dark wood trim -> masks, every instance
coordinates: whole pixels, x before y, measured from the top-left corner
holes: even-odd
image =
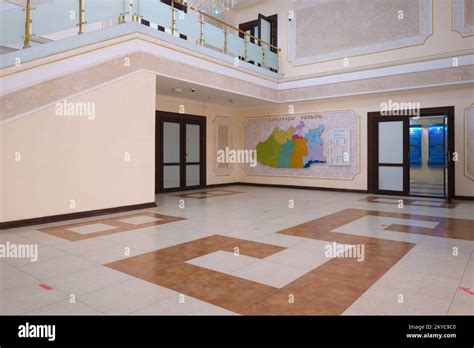
[[[150,208],[154,208],[157,206],[155,202],[146,203],[102,209],[88,211],[64,214],[41,217],[19,220],[8,221],[4,222],[0,222],[0,230],[35,225],[45,224],[55,222],[85,218],[96,216],[111,214],[135,210],[145,209]]]
[[[452,199],[460,196],[455,196],[455,164],[450,155],[455,151],[455,110],[454,106],[443,106],[444,107],[421,108],[419,116],[421,117],[425,117],[445,115],[447,117],[448,127],[448,139],[447,150],[449,154],[447,163],[448,181],[447,196],[446,198],[448,202]],[[369,193],[379,193],[386,194],[381,192],[376,192],[376,173],[377,167],[375,166],[376,154],[378,146],[378,140],[375,139],[376,130],[374,126],[374,122],[377,117],[393,118],[396,117],[405,117],[409,121],[409,117],[414,116],[409,114],[405,111],[401,111],[409,116],[382,116],[380,112],[368,112],[368,130],[367,134],[368,164],[367,187]],[[386,193],[389,194],[393,194],[400,195],[400,193]],[[422,196],[426,198],[430,196]],[[408,149],[406,153],[408,156]],[[407,195],[410,195],[408,191]]]
[[[367,190],[350,189],[334,188],[323,187],[307,186],[286,185],[272,184],[255,183],[241,182],[234,182],[236,183],[222,184],[218,185],[225,185],[229,186],[234,185],[248,186],[265,187],[279,188],[290,189],[299,189],[308,190],[325,191],[339,192],[358,193],[367,193]]]
[[[454,196],[454,199],[457,200],[461,200],[474,201],[474,196],[459,196],[458,195]]]
[[[174,192],[188,190],[198,189],[206,187],[207,178],[206,173],[206,168],[207,164],[206,157],[206,137],[207,133],[206,126],[207,121],[205,116],[193,115],[160,111],[156,110],[155,141],[155,193],[168,192]],[[163,163],[163,150],[161,142],[163,138],[162,122],[173,122],[180,125],[180,163]],[[186,163],[186,124],[195,124],[200,126],[200,163],[192,162]],[[163,168],[167,165],[180,165],[180,188],[163,189]],[[200,184],[192,187],[186,187],[186,164],[191,165],[200,164]]]

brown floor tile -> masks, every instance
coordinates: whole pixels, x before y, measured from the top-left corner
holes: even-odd
[[[72,241],[75,241],[87,239],[128,231],[154,226],[160,225],[177,221],[184,220],[184,218],[159,214],[153,213],[146,212],[140,213],[131,214],[109,218],[100,219],[83,222],[64,225],[38,229],[39,231]],[[84,234],[79,233],[68,230],[70,228],[85,226],[94,224],[98,224],[98,223],[112,226],[110,230]],[[141,216],[146,216],[160,219],[160,220],[147,223],[137,224],[132,224],[120,221],[121,220]]]

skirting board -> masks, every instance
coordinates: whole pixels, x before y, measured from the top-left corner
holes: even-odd
[[[214,184],[208,185],[205,187],[210,188],[238,185],[245,186],[268,187],[278,188],[293,189],[313,190],[326,191],[340,192],[359,193],[367,193],[367,191],[365,190],[348,189],[338,188],[316,187],[310,186],[299,186],[289,185],[267,184],[256,183],[240,182],[232,182],[234,183]]]
[[[0,230],[27,226],[34,225],[44,224],[69,220],[91,217],[96,216],[116,213],[143,209],[152,208],[156,207],[156,202],[145,203],[125,206],[80,212],[50,216],[19,220],[8,221],[4,222],[0,222]]]

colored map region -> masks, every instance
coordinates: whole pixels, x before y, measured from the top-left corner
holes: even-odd
[[[324,126],[320,125],[316,128],[312,129],[306,126],[304,121],[300,121],[296,127],[291,127],[287,130],[282,130],[278,127],[275,128],[270,136],[262,142],[259,142],[256,147],[257,153],[257,160],[264,165],[276,168],[308,168],[312,165],[318,163],[325,163],[326,159],[323,155],[323,144],[321,137],[324,130]]]

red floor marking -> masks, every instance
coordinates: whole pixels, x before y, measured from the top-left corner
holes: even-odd
[[[50,287],[45,284],[39,284],[39,287],[44,288],[42,289],[49,290],[47,291],[54,289]]]
[[[471,291],[471,289],[466,287],[459,287],[459,290],[465,291],[467,293],[471,295],[474,295],[474,291]]]

